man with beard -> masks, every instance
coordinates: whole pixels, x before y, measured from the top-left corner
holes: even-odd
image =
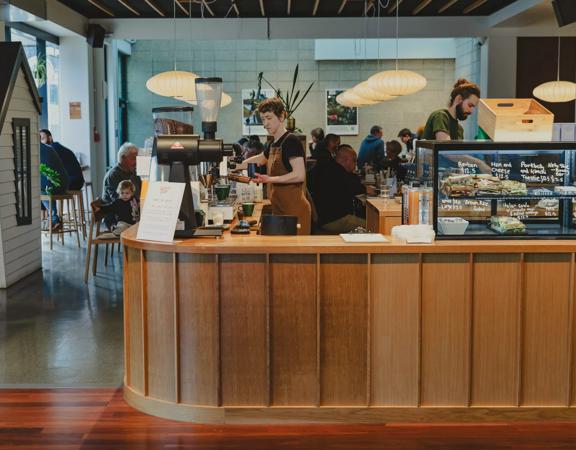
[[[480,97],[480,90],[477,85],[465,79],[459,79],[452,90],[448,109],[443,109],[433,112],[429,117],[426,123],[422,139],[433,140],[464,140],[463,129],[459,122],[465,120],[472,113],[478,102]]]

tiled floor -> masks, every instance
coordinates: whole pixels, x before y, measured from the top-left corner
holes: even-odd
[[[80,250],[72,240],[67,240],[65,247],[56,242],[51,253],[44,238],[43,257],[43,270],[35,273],[7,289],[0,289],[0,387],[15,386],[121,386],[123,373],[122,294],[122,269],[121,255],[114,255],[106,268],[103,263],[104,251],[100,251],[99,271],[94,279],[91,275],[86,286],[83,281],[85,258],[85,242]]]

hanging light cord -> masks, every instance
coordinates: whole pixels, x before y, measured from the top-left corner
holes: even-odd
[[[174,0],[173,5],[173,24],[174,32],[173,47],[173,51],[174,71],[178,70],[177,69],[176,56],[176,39],[177,35],[176,28],[176,0]]]
[[[396,0],[396,70],[398,70],[398,66],[399,46],[399,0]]]
[[[558,54],[557,73],[557,81],[560,81],[560,57],[561,43],[561,39],[559,35],[558,40]]]

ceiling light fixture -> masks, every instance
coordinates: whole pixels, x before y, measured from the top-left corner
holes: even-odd
[[[561,40],[558,36],[558,51],[557,74],[557,80],[541,84],[533,90],[533,95],[539,99],[547,102],[554,103],[568,102],[576,99],[576,83],[568,81],[560,81],[560,60]]]
[[[391,70],[383,71],[371,76],[368,80],[368,84],[370,88],[380,94],[386,94],[394,97],[412,94],[417,92],[426,87],[427,81],[425,77],[415,72],[407,70],[398,70],[399,60],[399,0],[396,0],[396,65],[395,70]]]
[[[339,94],[336,98],[336,101],[343,106],[350,107],[361,107],[366,106],[373,105],[378,103],[378,101],[368,99],[361,97],[357,94],[351,89],[349,89]]]

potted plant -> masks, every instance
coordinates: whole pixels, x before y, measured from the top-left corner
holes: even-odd
[[[258,90],[256,98],[259,98],[261,89],[262,81],[269,85],[274,91],[276,96],[281,100],[284,105],[287,112],[287,129],[292,132],[296,129],[295,120],[293,116],[294,113],[309,93],[315,82],[311,83],[305,91],[303,95],[300,95],[301,91],[296,89],[297,79],[298,81],[299,65],[297,64],[294,71],[291,89],[286,91],[285,95],[283,95],[282,91],[274,86],[263,76],[263,72],[260,72],[258,76]]]

